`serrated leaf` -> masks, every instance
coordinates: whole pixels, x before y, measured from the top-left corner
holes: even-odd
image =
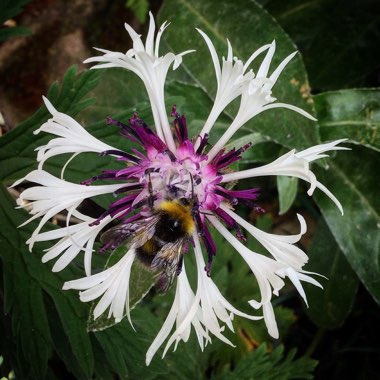
[[[152,340],[159,329],[159,322],[152,314],[149,310],[134,309],[133,314],[133,320],[136,331],[134,331],[127,320],[125,319],[111,329],[95,332],[94,336],[101,346],[108,360],[115,372],[123,378],[132,378],[155,379],[167,373],[167,365],[165,361],[160,358],[153,360],[148,369],[145,364],[145,353]],[[129,377],[124,376],[128,373]]]
[[[347,138],[352,142],[380,152],[380,89],[351,89],[332,92],[328,92],[320,94],[314,97],[315,105],[317,111],[321,137],[323,141],[336,140],[336,139]]]
[[[162,36],[169,49],[177,53],[194,48],[196,52],[185,56],[182,65],[171,75],[182,81],[199,86],[210,99],[214,98],[216,90],[216,82],[213,64],[207,46],[202,38],[193,28],[198,27],[209,35],[220,55],[225,55],[227,50],[226,37],[230,40],[234,50],[234,55],[245,60],[258,48],[276,38],[277,48],[272,65],[273,69],[288,55],[295,50],[295,46],[271,16],[253,1],[245,0],[218,3],[211,1],[168,0],[164,2],[159,14],[159,19],[161,23],[166,20],[172,23]],[[302,148],[319,143],[316,124],[291,111],[277,109],[270,112],[265,112],[256,117],[245,126],[252,132],[258,132],[276,142],[289,148]],[[307,93],[308,85],[306,74],[301,58],[297,56],[286,68],[274,88],[274,95],[283,102],[293,104],[313,113],[310,98]],[[232,120],[237,104],[231,109],[222,116]],[[176,9],[183,9],[179,14]]]
[[[245,380],[258,379],[273,380],[304,379],[313,379],[312,373],[318,362],[309,358],[302,357],[295,360],[296,350],[291,350],[289,353],[285,354],[283,345],[278,347],[270,353],[266,345],[263,344],[240,361],[233,370],[228,370],[219,376],[213,377],[212,380],[223,380],[234,379]]]
[[[77,359],[84,374],[83,378],[89,378],[93,371],[93,360],[90,339],[85,329],[84,316],[88,307],[79,301],[74,294],[63,293],[62,286],[65,277],[60,273],[52,273],[48,265],[41,264],[40,257],[34,252],[29,252],[25,242],[36,226],[35,221],[20,229],[16,227],[25,220],[25,212],[14,209],[15,204],[11,201],[6,189],[2,188],[1,216],[1,220],[6,221],[0,233],[0,242],[5,249],[0,254],[4,264],[4,277],[12,276],[5,282],[6,306],[6,310],[11,313],[14,322],[13,327],[13,332],[22,338],[22,349],[28,354],[24,357],[29,364],[32,372],[29,377],[36,379],[44,379],[47,368],[47,362],[52,351],[52,343],[50,331],[49,322],[54,324],[54,320],[48,322],[43,297],[50,295],[60,318],[63,330],[70,343],[70,349]]]
[[[296,197],[298,188],[298,179],[295,177],[291,177],[279,176],[276,178],[277,182],[277,186],[279,197],[279,214],[282,215],[288,211],[292,205]]]
[[[309,252],[309,259],[307,270],[315,272],[327,277],[327,279],[320,278],[316,278],[323,286],[323,290],[311,285],[305,284],[305,290],[307,295],[309,306],[306,310],[307,314],[315,324],[321,327],[329,329],[339,327],[345,320],[352,308],[355,298],[359,282],[357,277],[338,246],[325,221],[321,217]]]
[[[351,153],[340,153],[334,160],[329,162],[329,169],[325,170],[316,167],[315,172],[319,180],[341,201],[345,213],[343,218],[327,197],[318,192],[315,197],[325,219],[340,248],[345,255],[351,266],[375,300],[380,304],[380,289],[379,285],[380,271],[380,236],[379,232],[380,224],[380,199],[378,195],[378,182],[376,174],[380,165],[380,155],[376,152],[353,144]]]
[[[30,254],[23,244],[20,249],[18,242],[23,242],[26,235],[25,231],[17,230],[17,224],[21,220],[20,216],[14,217],[15,211],[6,190],[1,186],[0,218],[2,222],[2,227],[0,233],[0,240],[1,248],[0,257],[3,263],[5,313],[12,313],[12,332],[17,335],[17,345],[18,353],[29,365],[28,372],[23,374],[25,377],[37,379],[45,377],[48,359],[51,354],[51,338],[49,329],[47,329],[48,323],[41,289],[36,281],[28,275],[28,259],[26,255]]]
[[[22,123],[10,132],[1,137],[0,142],[0,179],[2,182],[11,183],[36,168],[36,155],[35,148],[45,144],[51,139],[51,135],[41,133],[37,136],[33,135],[33,131],[35,130],[51,116],[45,107],[41,107],[33,116]],[[88,105],[93,100],[85,99],[81,99],[98,83],[98,74],[95,70],[81,73],[77,76],[77,66],[72,66],[67,72],[64,78],[61,91],[58,91],[58,85],[52,85],[47,96],[53,104],[59,111],[67,113],[72,116]],[[53,160],[47,164],[46,168],[59,173],[65,161],[69,157]],[[85,169],[89,165],[95,166],[93,162],[86,160],[83,163]]]

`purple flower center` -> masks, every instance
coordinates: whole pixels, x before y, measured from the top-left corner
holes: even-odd
[[[124,161],[127,165],[119,170],[107,170],[81,183],[88,185],[97,180],[118,180],[127,182],[124,188],[119,189],[115,195],[126,193],[123,197],[112,203],[109,207],[93,224],[99,224],[102,219],[109,215],[118,219],[125,227],[125,231],[133,230],[133,223],[150,216],[158,204],[164,200],[189,199],[193,205],[192,213],[194,221],[205,245],[208,253],[208,262],[205,268],[209,276],[213,259],[216,254],[216,247],[206,223],[206,215],[211,213],[216,216],[230,229],[234,229],[239,239],[244,240],[244,237],[235,221],[219,207],[221,203],[235,205],[239,203],[244,203],[254,205],[253,201],[257,199],[259,193],[257,188],[239,191],[225,188],[221,183],[224,173],[232,170],[228,166],[241,159],[242,153],[252,145],[247,144],[241,148],[228,150],[222,149],[209,163],[206,150],[208,143],[208,136],[199,136],[192,140],[188,136],[188,131],[185,116],[177,113],[174,105],[171,115],[174,119],[174,132],[177,148],[175,152],[170,151],[166,144],[135,113],[127,125],[108,117],[106,123],[120,127],[122,135],[140,146],[143,150],[132,149],[133,154],[117,150],[104,151],[101,155],[115,155],[119,161]],[[123,242],[123,237],[118,237],[104,246],[101,250],[114,249]],[[137,212],[132,217],[130,212]]]

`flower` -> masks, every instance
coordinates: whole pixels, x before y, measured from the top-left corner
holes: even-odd
[[[279,334],[271,301],[273,295],[278,296],[288,277],[306,303],[306,296],[301,280],[322,287],[303,267],[308,261],[307,255],[296,245],[306,231],[306,222],[299,214],[300,234],[285,236],[263,232],[238,215],[233,208],[239,203],[258,210],[259,189],[234,190],[232,185],[239,180],[260,176],[281,175],[299,178],[310,183],[309,196],[317,187],[331,198],[343,214],[342,206],[326,187],[319,182],[310,168],[310,163],[326,156],[328,151],[348,149],[339,145],[344,139],[318,145],[299,152],[292,150],[271,163],[263,166],[234,172],[230,165],[240,160],[245,151],[252,146],[248,143],[238,149],[226,149],[226,144],[241,126],[258,114],[276,107],[288,108],[310,119],[315,119],[298,107],[278,102],[272,95],[272,90],[279,76],[295,53],[289,54],[269,76],[271,62],[275,51],[275,42],[264,46],[252,54],[245,64],[233,55],[232,46],[227,39],[228,54],[221,64],[212,42],[204,32],[198,30],[210,50],[217,81],[217,90],[214,104],[199,136],[189,136],[186,117],[178,113],[174,105],[170,116],[174,120],[172,129],[165,109],[164,86],[166,77],[171,64],[175,70],[186,53],[159,55],[160,38],[167,24],[163,24],[154,40],[155,26],[152,14],[145,46],[138,34],[126,23],[126,28],[133,41],[133,47],[126,54],[99,49],[104,55],[90,58],[85,61],[101,63],[93,68],[119,67],[130,70],[140,77],[146,88],[150,100],[154,121],[154,128],[150,127],[135,113],[125,124],[108,116],[107,125],[119,128],[121,135],[135,144],[136,148],[129,152],[110,146],[96,139],[71,117],[57,111],[47,98],[43,99],[52,117],[34,133],[47,132],[57,137],[38,149],[39,168],[18,181],[13,186],[29,180],[40,185],[23,190],[18,200],[20,207],[29,205],[32,216],[23,225],[37,218],[43,217],[27,243],[31,249],[36,242],[58,240],[42,257],[42,262],[57,259],[52,271],[62,270],[83,251],[86,277],[66,282],[62,288],[79,290],[81,302],[98,300],[93,312],[93,319],[108,311],[108,316],[118,322],[126,315],[132,325],[129,303],[129,286],[132,265],[138,260],[146,262],[158,274],[161,290],[167,290],[173,279],[177,279],[175,297],[167,318],[147,352],[146,359],[147,366],[159,348],[167,340],[163,355],[174,344],[175,349],[181,340],[186,342],[194,328],[201,349],[210,342],[212,335],[228,344],[233,344],[222,334],[226,325],[232,332],[234,314],[254,321],[263,317],[240,312],[223,296],[211,276],[212,264],[218,249],[214,241],[211,229],[221,234],[249,266],[257,281],[261,296],[260,300],[250,300],[249,305],[255,310],[262,310],[269,334],[276,339]],[[93,152],[104,156],[111,155],[124,165],[119,169],[105,170],[77,184],[64,180],[64,167],[59,179],[43,170],[44,162],[54,156],[66,153],[78,154],[83,152]],[[95,240],[101,234],[103,245],[100,252],[111,251],[129,241],[120,260],[102,271],[91,275],[91,261]],[[212,148],[208,150],[208,138],[219,115],[231,102],[240,97],[240,107],[231,125]],[[81,202],[87,198],[112,193],[118,198],[96,219],[77,211]],[[186,226],[178,237],[157,238],[159,222],[174,205],[177,213],[173,220]],[[196,261],[197,277],[197,289],[193,290],[187,276],[182,254],[185,245],[192,245]],[[66,226],[47,232],[40,232],[48,220],[61,211],[67,211]],[[245,244],[245,234],[250,234],[265,248],[269,255],[252,251]],[[248,66],[264,51],[265,56],[256,74]],[[99,181],[112,181],[112,184],[93,185]],[[119,225],[105,232],[111,222]],[[202,251],[202,243],[207,254],[207,263]],[[142,256],[146,249],[150,254],[148,258]]]

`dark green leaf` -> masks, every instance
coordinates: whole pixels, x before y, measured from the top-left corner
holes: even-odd
[[[380,90],[376,89],[354,89],[323,93],[314,97],[315,104],[318,116],[318,122],[320,126],[320,132],[322,140],[326,141],[344,138],[348,138],[352,142],[375,150],[380,151]]]
[[[0,42],[13,37],[26,36],[31,34],[31,32],[28,28],[24,27],[10,27],[6,28],[1,28],[0,31]]]
[[[150,344],[160,327],[159,326],[162,321],[158,321],[149,310],[135,309],[132,313],[132,318],[136,331],[134,331],[126,319],[113,327],[113,328],[93,333],[96,339],[102,347],[109,363],[116,373],[122,378],[126,378],[128,372],[130,378],[156,379],[168,372],[166,362],[159,357],[151,363],[148,369],[145,364],[145,354]]]
[[[341,251],[324,220],[321,217],[309,253],[309,261],[307,269],[327,277],[327,280],[316,278],[323,286],[323,290],[317,287],[306,284],[305,289],[307,295],[309,306],[306,312],[313,322],[319,326],[325,328],[336,328],[342,324],[350,312],[352,308],[359,282],[357,277]]]
[[[129,8],[133,11],[141,23],[145,23],[148,14],[149,6],[149,1],[147,0],[127,0],[126,5]]]
[[[46,108],[42,106],[33,116],[5,135],[0,140],[0,180],[7,183],[11,183],[25,175],[37,167],[35,148],[45,144],[51,139],[51,135],[41,133],[37,135],[33,135],[33,131],[40,127],[50,116]],[[72,116],[90,104],[91,100],[82,98],[98,83],[98,73],[94,70],[77,75],[77,69],[74,65],[67,72],[64,78],[61,91],[59,93],[57,84],[52,85],[49,91],[48,97],[52,103],[59,111],[68,113]],[[65,161],[62,157],[47,164],[46,169],[51,169],[53,173],[59,173]],[[91,170],[96,163],[85,158],[79,171],[83,173],[90,166]]]
[[[328,225],[340,248],[345,255],[351,266],[376,301],[380,303],[380,289],[379,285],[380,271],[380,236],[379,232],[380,224],[380,198],[378,194],[378,180],[376,174],[380,165],[380,156],[377,152],[358,146],[353,146],[352,152],[341,152],[334,160],[329,162],[329,171],[317,167],[315,171],[318,178],[342,203],[345,214],[343,218],[327,197],[319,192],[314,196]]]
[[[301,379],[313,379],[312,373],[317,363],[316,361],[305,357],[295,359],[296,351],[292,350],[285,355],[283,346],[278,347],[269,354],[267,346],[264,344],[252,352],[239,362],[234,370],[227,370],[219,376],[213,377],[214,380],[226,380],[230,379],[249,380],[255,379],[276,380]]]
[[[0,242],[4,250],[0,253],[3,262],[5,281],[6,312],[12,314],[13,322],[12,326],[14,333],[20,336],[22,349],[25,357],[30,366],[32,378],[39,379],[44,378],[47,367],[47,362],[52,350],[52,342],[49,323],[53,323],[52,329],[54,329],[54,320],[48,321],[43,297],[47,293],[52,299],[59,315],[63,330],[69,341],[71,350],[77,359],[86,377],[90,377],[93,371],[93,359],[90,341],[85,329],[84,317],[87,313],[88,307],[79,301],[76,295],[65,293],[61,289],[65,277],[60,273],[52,273],[48,265],[43,265],[35,252],[29,252],[25,242],[36,226],[35,221],[20,229],[16,227],[25,220],[25,212],[14,209],[14,205],[5,189],[2,189],[1,220],[6,221],[1,231]]]
[[[244,0],[218,3],[211,1],[168,0],[164,3],[159,15],[160,22],[167,20],[171,22],[170,26],[165,32],[163,37],[169,49],[177,53],[191,48],[197,51],[184,57],[183,65],[173,74],[182,81],[198,85],[210,99],[213,99],[216,91],[216,81],[212,61],[207,47],[202,37],[195,31],[195,27],[199,28],[206,32],[212,40],[220,56],[225,55],[227,50],[226,38],[230,39],[235,55],[245,60],[259,47],[276,39],[277,49],[272,65],[272,70],[289,54],[295,50],[293,43],[275,21],[259,6],[254,1]],[[258,132],[276,142],[289,148],[302,148],[318,142],[317,128],[315,123],[291,111],[281,109],[262,113],[245,126],[245,131]],[[286,68],[274,88],[274,95],[279,101],[296,105],[312,113],[311,99],[308,94],[308,83],[301,57],[297,56]],[[224,113],[223,119],[227,117],[231,120],[236,110],[236,103],[230,111]],[[178,8],[183,11],[177,13]]]
[[[30,30],[24,27],[1,27],[4,22],[16,16],[22,12],[23,6],[32,0],[2,0],[0,3],[0,41],[3,41],[7,39],[12,37],[29,35],[31,33]]]
[[[139,117],[146,119],[148,114],[151,119],[150,105],[148,96],[142,80],[133,73],[125,69],[119,68],[111,68],[109,69],[99,69],[90,71],[96,71],[100,77],[99,84],[89,92],[89,96],[96,99],[96,104],[80,113],[80,117],[87,121],[88,125],[104,120],[109,115],[115,118],[118,115],[123,114],[129,119],[135,111],[139,112]],[[140,115],[141,111],[144,111],[144,115]],[[98,56],[98,51],[93,54]]]
[[[4,312],[12,315],[12,326],[13,334],[17,336],[17,345],[18,355],[29,364],[29,369],[26,365],[28,373],[22,372],[26,378],[44,378],[47,370],[47,362],[51,352],[51,338],[48,326],[42,291],[37,282],[27,274],[29,270],[28,264],[29,254],[25,244],[26,232],[17,229],[17,225],[21,223],[21,213],[15,217],[14,205],[11,201],[6,189],[1,188],[0,218],[2,222],[2,227],[0,233],[0,240],[1,248],[0,257],[3,263],[4,289]]]
[[[379,64],[377,52],[380,35],[380,2],[372,0],[364,0],[359,2],[351,0],[316,0],[312,1],[294,0],[289,1],[275,0],[262,0],[261,2],[267,10],[271,13],[290,36],[299,48],[304,58],[312,87],[318,90],[333,90],[356,86],[370,86],[371,75],[375,74]]]

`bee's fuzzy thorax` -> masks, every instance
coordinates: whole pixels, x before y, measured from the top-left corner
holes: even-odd
[[[164,200],[157,206],[157,211],[162,211],[166,212],[175,218],[181,220],[187,235],[191,235],[195,230],[195,226],[193,218],[191,212],[191,206],[185,206],[181,204],[176,200]]]

